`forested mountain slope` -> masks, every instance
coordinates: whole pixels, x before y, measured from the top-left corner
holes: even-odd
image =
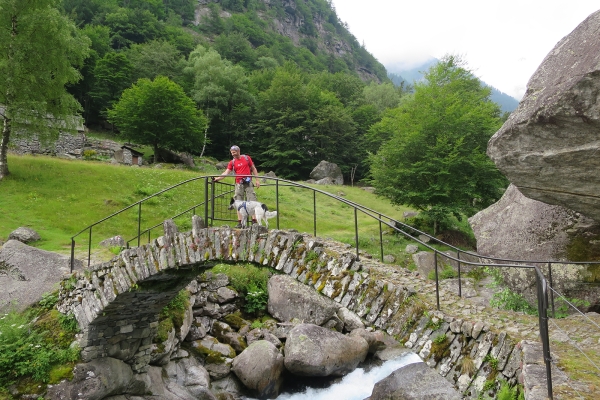
[[[367,157],[360,149],[361,138],[386,108],[397,105],[401,92],[393,93],[395,100],[383,106],[375,95],[366,100],[364,91],[389,81],[384,67],[351,35],[328,1],[318,0],[63,0],[63,10],[92,41],[92,53],[81,72],[84,79],[68,89],[82,103],[85,122],[88,127],[118,129],[109,123],[109,110],[113,109],[124,91],[143,78],[153,80],[159,76],[165,76],[182,87],[186,94],[193,99],[208,121],[205,146],[188,145],[199,141],[160,143],[160,147],[223,158],[228,157],[228,147],[234,143],[240,145],[243,152],[252,154],[263,170],[274,169],[281,177],[304,178],[322,158],[338,163],[346,174]],[[362,176],[366,169],[358,168],[356,178]]]

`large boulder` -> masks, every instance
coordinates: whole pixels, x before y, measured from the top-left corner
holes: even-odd
[[[293,318],[297,318],[307,323],[322,325],[336,315],[337,310],[341,308],[341,305],[310,288],[287,275],[274,275],[269,279],[268,286],[268,312],[275,318],[281,321],[288,321]]]
[[[313,179],[318,183],[325,184],[330,184],[343,185],[343,176],[342,172],[340,168],[337,164],[328,162],[323,160],[312,170],[309,176]],[[324,178],[330,178],[330,180],[325,181]]]
[[[477,240],[477,251],[479,255],[501,258],[524,260],[568,260],[568,250],[572,245],[573,241],[582,240],[586,241],[586,246],[594,246],[600,253],[600,241],[594,240],[598,235],[593,232],[600,232],[600,225],[580,214],[572,210],[556,205],[551,205],[525,197],[512,183],[498,202],[468,219]]]
[[[248,388],[257,392],[259,398],[276,398],[282,383],[282,374],[284,371],[284,358],[275,345],[265,340],[260,340],[253,343],[233,360],[232,370],[236,375],[244,384]]]
[[[21,311],[41,300],[43,294],[51,292],[58,288],[58,283],[70,274],[70,258],[59,254],[35,248],[16,240],[8,240],[0,250],[0,312],[10,308]],[[81,264],[78,260],[76,267],[80,268]]]
[[[600,112],[598,106],[598,94],[600,87],[600,10],[592,14],[571,33],[558,42],[529,80],[526,94],[515,111],[489,141],[487,153],[501,171],[526,197],[550,204],[559,205],[577,211],[594,220],[600,221],[600,210],[598,198],[600,191],[600,156],[600,142],[598,133],[600,128]]]
[[[392,374],[375,384],[370,400],[459,400],[463,398],[461,394],[444,378],[439,373],[422,362],[417,362],[402,367],[393,372]]]
[[[296,375],[317,377],[332,376],[343,376],[354,370],[360,362],[364,362],[370,346],[365,339],[360,336],[349,336],[312,324],[299,324],[289,332],[286,342],[284,363],[287,370]]]
[[[577,261],[590,259],[590,254],[600,254],[600,225],[592,220],[576,212],[557,205],[550,205],[525,197],[514,185],[510,185],[502,198],[496,203],[468,219],[477,240],[477,252],[483,256],[507,259],[536,261],[536,260]],[[597,310],[600,306],[600,290],[598,286],[597,265],[559,263],[553,263],[552,269],[553,288],[568,298],[575,298],[589,302],[588,310]],[[502,268],[498,271],[503,277],[505,283],[511,290],[524,296],[532,306],[536,304],[535,275],[533,270],[527,271],[517,268]]]

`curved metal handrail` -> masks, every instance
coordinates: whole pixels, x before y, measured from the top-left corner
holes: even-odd
[[[354,209],[354,220],[356,256],[360,260],[360,250],[358,234],[358,211],[378,221],[379,225],[381,253],[382,262],[384,256],[383,251],[382,226],[386,225],[394,231],[416,242],[434,252],[437,309],[440,310],[439,291],[439,281],[437,260],[439,252],[446,258],[457,262],[458,268],[459,296],[461,296],[461,265],[498,267],[503,268],[523,268],[535,270],[538,304],[538,310],[540,329],[540,336],[543,344],[547,373],[549,398],[552,398],[552,391],[550,369],[550,356],[547,318],[548,310],[548,286],[552,287],[551,264],[600,264],[600,262],[574,262],[551,260],[520,260],[482,256],[476,253],[458,248],[398,220],[377,211],[344,198],[314,187],[280,178],[259,175],[259,179],[274,181],[276,202],[279,210],[279,187],[292,186],[311,190],[313,194],[314,236],[317,236],[316,211],[316,194],[318,193],[336,200],[349,206]],[[214,200],[231,192],[230,191],[214,196],[214,179],[211,183],[211,198],[208,197],[209,180],[220,175],[207,175],[186,180],[171,186],[126,207],[90,225],[71,237],[71,271],[73,268],[74,258],[75,238],[89,230],[88,257],[88,267],[91,257],[92,229],[97,225],[121,214],[126,211],[138,206],[138,235],[127,241],[128,248],[130,242],[137,239],[139,246],[142,233],[147,234],[150,242],[150,231],[162,224],[157,224],[141,231],[141,210],[142,204],[153,198],[178,187],[197,180],[204,180],[205,184],[204,201],[190,207],[172,217],[174,219],[203,206],[205,219],[208,224],[208,205],[212,204],[214,212]],[[428,243],[414,236],[414,233],[425,236],[437,243],[455,251],[457,256],[441,252]],[[549,285],[541,270],[536,264],[547,264],[549,268]],[[480,262],[469,261],[460,258],[461,254],[469,255],[478,258]],[[277,227],[279,230],[279,212],[277,218]],[[274,184],[266,184],[262,186],[270,186]],[[222,182],[218,184],[231,185]],[[483,264],[480,260],[487,260]]]

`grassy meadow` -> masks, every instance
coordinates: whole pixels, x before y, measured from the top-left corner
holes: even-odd
[[[132,167],[93,161],[68,160],[52,157],[10,155],[8,160],[10,175],[0,182],[0,240],[7,240],[9,233],[22,225],[37,230],[42,239],[32,245],[47,250],[66,254],[70,252],[71,238],[89,226],[122,209],[153,194],[178,183],[207,175],[220,174],[213,165],[206,164],[195,170],[178,168],[165,164],[160,168]],[[318,192],[313,200],[313,190],[279,185],[279,227],[314,234],[313,202],[316,198],[316,218],[317,236],[328,237],[354,245],[354,209]],[[189,182],[144,202],[141,208],[141,231],[159,224],[166,219],[204,201],[204,178]],[[94,227],[91,246],[93,252],[107,252],[97,246],[101,240],[117,235],[129,240],[137,236],[139,207],[136,206]],[[334,194],[368,207],[392,218],[402,220],[402,213],[409,208],[394,206],[387,200],[358,187],[313,185],[317,189]],[[379,223],[359,211],[358,220],[360,248],[379,256]],[[231,224],[230,220],[235,220],[235,212],[224,210],[231,195],[225,193],[215,212],[215,225]],[[394,235],[385,235],[384,240],[385,254],[394,254],[401,257],[407,241]],[[276,209],[276,191],[274,182],[256,189],[260,201],[266,203],[271,210]],[[75,238],[77,258],[87,253],[89,232],[85,231]],[[192,213],[189,212],[174,220],[181,231],[190,230]],[[151,238],[162,235],[162,227],[151,230]],[[277,220],[270,219],[270,228],[277,227]],[[204,215],[204,208],[200,207],[195,214]],[[233,177],[222,182],[233,183]]]

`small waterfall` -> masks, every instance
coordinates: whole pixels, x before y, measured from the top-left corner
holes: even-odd
[[[341,381],[333,384],[329,387],[321,389],[309,388],[300,393],[281,393],[275,400],[329,400],[333,399],[356,400],[362,400],[370,396],[375,384],[388,376],[397,369],[406,365],[422,361],[419,356],[413,353],[409,353],[396,359],[387,361],[380,366],[371,368],[367,373],[363,368],[358,368],[341,379]],[[243,398],[247,400],[253,400],[250,398]]]

